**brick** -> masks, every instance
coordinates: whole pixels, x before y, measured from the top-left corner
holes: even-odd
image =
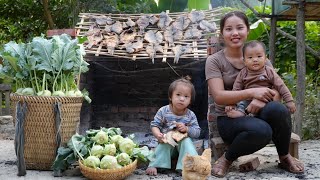
[[[214,115],[210,114],[208,116],[208,121],[211,122],[216,121],[216,117]]]
[[[255,158],[251,158],[245,162],[239,165],[239,171],[241,172],[245,172],[252,171],[256,169],[257,169],[260,164],[259,158],[257,157],[253,157]]]
[[[110,110],[112,113],[118,113],[119,111],[119,107],[117,106],[112,106]]]

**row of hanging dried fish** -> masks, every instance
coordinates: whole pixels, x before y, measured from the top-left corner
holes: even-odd
[[[88,41],[85,48],[89,49],[95,46],[101,45],[106,47],[109,54],[113,56],[115,49],[125,50],[128,54],[136,53],[145,50],[154,63],[154,58],[157,52],[163,53],[163,49],[164,43],[167,43],[169,47],[171,47],[175,57],[174,63],[178,63],[179,57],[183,54],[192,53],[191,44],[185,44],[183,45],[175,43],[182,40],[199,39],[206,34],[216,32],[216,24],[212,21],[210,22],[205,19],[205,15],[203,11],[191,11],[190,13],[178,15],[174,20],[167,13],[163,12],[158,15],[143,15],[133,18],[129,17],[119,20],[121,19],[116,20],[110,16],[102,15],[89,15],[89,21],[91,24],[88,30],[84,35],[87,36]]]

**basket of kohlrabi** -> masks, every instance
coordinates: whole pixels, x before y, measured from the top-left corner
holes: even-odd
[[[125,137],[121,135],[122,133],[120,128],[110,127],[112,128],[102,128],[98,130],[88,130],[84,136],[77,134],[73,135],[68,143],[68,147],[62,147],[58,149],[58,154],[53,165],[53,171],[63,171],[69,167],[72,164],[78,161],[82,174],[89,179],[97,180],[110,179],[114,180],[123,179],[131,174],[136,169],[138,161],[146,162],[152,159],[154,153],[146,146],[141,147],[133,141],[133,135]]]

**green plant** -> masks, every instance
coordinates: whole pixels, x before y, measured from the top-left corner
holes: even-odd
[[[71,39],[69,35],[64,34],[59,36],[55,36],[51,39],[47,39],[42,36],[33,38],[31,42],[25,43],[17,43],[12,41],[4,45],[4,47],[0,55],[3,59],[3,63],[0,67],[0,78],[6,79],[14,85],[17,94],[26,95],[51,96],[51,91],[53,96],[84,96],[89,102],[91,101],[86,92],[83,94],[78,90],[79,84],[80,74],[88,71],[88,63],[84,61],[83,56],[85,54],[84,49],[79,46],[77,39]]]

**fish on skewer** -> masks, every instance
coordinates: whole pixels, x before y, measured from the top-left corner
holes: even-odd
[[[183,38],[183,32],[181,30],[177,29],[173,26],[173,24],[166,28],[166,30],[164,32],[164,39],[168,42],[170,47],[173,47],[174,46],[174,42],[175,40],[179,40]]]
[[[136,42],[132,42],[128,44],[127,43],[126,50],[127,52],[131,54],[137,52],[141,51],[143,48],[143,41],[142,39],[138,39]]]
[[[135,26],[137,24],[135,22],[130,19],[132,18],[128,18],[127,21],[122,23],[123,29],[127,29]]]
[[[150,43],[155,44],[160,44],[163,40],[163,36],[160,31],[154,32],[156,31],[150,30],[146,32],[144,38],[144,39]]]
[[[176,45],[176,46],[172,48],[173,52],[175,56],[174,59],[174,63],[177,64],[181,55],[185,54],[192,53],[192,47],[191,49],[190,45],[184,46],[180,45]]]
[[[127,44],[134,41],[135,37],[136,37],[137,33],[134,29],[130,28],[131,29],[124,30],[120,35],[120,43]]]
[[[192,23],[196,23],[204,19],[205,19],[205,15],[203,11],[191,11],[188,15],[188,17],[191,21]]]
[[[116,21],[113,25],[112,23],[111,30],[111,31],[116,32],[118,34],[119,34],[123,31],[123,27],[120,21]]]
[[[141,35],[144,33],[145,29],[149,24],[149,18],[146,16],[144,15],[140,17],[137,21],[138,22],[136,22],[140,30],[139,33]]]
[[[157,24],[159,28],[163,30],[164,29],[170,25],[173,20],[172,19],[167,13],[163,12],[161,12],[159,16],[159,20]]]
[[[86,48],[92,48],[93,45],[97,45],[102,41],[103,37],[100,29],[96,23],[94,23],[94,24],[90,26],[88,31],[85,34],[86,37],[87,35],[88,43],[86,46]]]
[[[159,21],[159,17],[156,15],[150,15],[148,16],[150,24],[154,25],[155,24]]]
[[[107,48],[109,54],[113,55],[114,53],[115,46],[116,48],[119,43],[119,38],[118,34],[117,34],[114,32],[109,32],[111,33],[104,34],[104,38],[103,43]]]
[[[191,28],[186,30],[184,35],[184,39],[200,39],[202,36],[202,32],[199,30],[198,30],[196,25],[195,25]]]
[[[190,24],[191,22],[191,21],[187,16],[183,15],[179,15],[176,19],[172,24],[172,26],[179,30],[186,30]]]
[[[156,52],[160,52],[163,53],[163,49],[161,45],[157,44],[155,44],[149,43],[147,47],[146,46],[146,51],[149,56],[152,60],[153,65],[154,63],[154,58],[156,54]]]
[[[205,31],[206,32],[215,32],[217,30],[216,23],[214,22],[211,23],[205,20],[201,20],[203,21],[200,21],[199,26],[199,28]]]
[[[94,22],[95,22],[99,25],[107,25],[105,24],[110,25],[114,23],[114,21],[110,18],[112,17],[108,17],[104,15],[99,16],[95,15],[90,15],[89,17],[89,21]]]

